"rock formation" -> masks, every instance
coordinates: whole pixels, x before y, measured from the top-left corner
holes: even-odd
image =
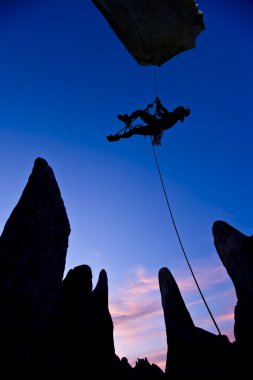
[[[37,373],[37,378],[44,378],[45,372],[44,362],[50,360],[47,347],[53,320],[56,316],[65,264],[70,230],[68,219],[60,192],[52,170],[44,159],[38,158],[35,162],[34,167],[27,184],[19,201],[10,216],[4,228],[0,241],[0,318],[1,370],[13,378],[18,373],[20,377],[31,378],[33,373]]]
[[[198,35],[205,27],[202,14],[194,0],[158,0],[154,1],[142,0],[92,0],[108,22],[112,29],[138,63],[142,65],[155,65],[159,66],[176,55],[186,50],[195,48],[195,40]]]
[[[238,300],[235,310],[235,342],[231,343],[226,336],[213,334],[195,326],[186,307],[177,285],[169,269],[163,267],[159,272],[159,281],[166,328],[168,348],[166,371],[164,372],[154,364],[150,364],[146,358],[137,360],[135,367],[130,366],[126,357],[121,359],[115,353],[113,334],[113,324],[108,305],[108,282],[105,270],[101,270],[97,284],[93,290],[91,267],[87,265],[81,265],[70,270],[63,279],[70,227],[61,194],[52,170],[44,159],[38,158],[21,197],[5,225],[0,241],[0,356],[1,370],[8,379],[24,378],[28,380],[51,380],[80,379],[99,380],[103,379],[120,380],[204,379],[208,378],[213,379],[234,377],[245,378],[251,367],[251,347],[253,335],[253,260],[252,256],[253,244],[253,237],[246,236],[224,222],[218,221],[213,224],[214,243],[221,260],[234,284]]]
[[[226,223],[221,221],[216,221],[213,226],[214,242],[217,251],[222,262],[226,269],[228,274],[233,282],[238,300],[235,309],[235,318],[234,333],[237,344],[243,349],[243,347],[248,348],[253,341],[253,236],[248,237]]]
[[[214,242],[216,249],[223,264],[234,285],[237,297],[237,304],[235,305],[234,316],[235,322],[234,327],[234,331],[236,347],[236,355],[235,364],[240,376],[242,375],[246,378],[251,371],[251,356],[253,337],[253,236],[246,236],[228,224],[222,221],[218,221],[213,224]]]
[[[35,159],[34,167],[21,197],[5,225],[0,241],[0,355],[1,372],[9,379],[24,378],[28,380],[86,379],[99,380],[103,378],[118,379],[149,380],[148,374],[161,371],[146,361],[139,363],[135,372],[131,365],[126,371],[126,360],[120,360],[115,353],[113,335],[113,323],[108,307],[108,286],[106,270],[101,270],[97,284],[93,291],[91,268],[85,264],[70,270],[63,280],[70,228],[68,218],[56,179],[52,170],[43,158]]]
[[[82,265],[70,270],[63,282],[63,291],[62,300],[63,310],[62,314],[63,318],[62,334],[64,334],[63,350],[64,364],[65,364],[63,373],[66,378],[78,378],[79,374],[85,371],[90,374],[96,379],[100,379],[104,376],[108,378],[112,377],[112,369],[116,363],[116,358],[113,337],[113,325],[110,313],[108,307],[108,291],[107,276],[105,270],[101,270],[97,285],[92,292],[92,273],[90,267],[86,265]]]
[[[167,377],[172,379],[191,378],[198,379],[207,378],[224,378],[236,376],[246,378],[246,374],[251,370],[250,364],[251,346],[253,339],[253,236],[248,237],[223,221],[216,221],[213,226],[214,243],[220,258],[234,284],[238,300],[235,309],[235,325],[234,330],[235,342],[231,343],[226,336],[213,334],[195,326],[185,305],[177,285],[170,271],[166,268],[162,268],[159,272],[159,281],[166,328],[168,349],[166,372]]]
[[[170,271],[166,267],[159,270],[159,281],[165,320],[168,348],[166,368],[166,372],[168,378],[177,379],[187,379],[220,378],[225,377],[230,369],[230,363],[233,353],[232,345],[226,336],[213,334],[195,326],[186,307],[177,285]]]

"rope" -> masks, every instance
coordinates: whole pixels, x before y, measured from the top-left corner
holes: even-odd
[[[173,225],[179,242],[183,253],[194,280],[199,292],[206,307],[215,326],[219,334],[220,336],[221,334],[220,330],[210,310],[203,294],[198,283],[188,259],[183,245],[176,225],[171,208],[168,198],[164,183],[159,165],[156,153],[153,142],[152,145],[155,160],[157,169],[158,171],[162,186],[164,194],[168,208]]]

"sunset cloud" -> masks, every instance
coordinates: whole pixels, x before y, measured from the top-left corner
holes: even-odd
[[[232,283],[225,269],[221,263],[213,258],[209,259],[203,258],[205,259],[194,261],[192,264],[192,268],[195,275],[199,284],[200,284],[202,289],[209,288],[214,285],[222,284],[227,283]],[[190,272],[185,276],[185,273],[177,269],[174,274],[174,276],[181,291],[189,291],[196,290],[196,286],[194,282],[193,278]]]
[[[159,351],[166,354],[166,338],[164,334],[165,328],[158,281],[158,277],[152,276],[143,268],[137,268],[129,277],[126,282],[115,296],[110,301],[110,310],[114,324],[114,333],[116,352],[120,357],[125,356],[129,359],[129,361],[133,366],[138,358],[146,357],[153,362],[152,357],[156,357]],[[156,359],[163,368],[165,360],[161,355]]]
[[[159,365],[163,370],[165,369],[167,349],[165,326],[158,278],[157,274],[149,273],[144,267],[139,267],[130,273],[118,292],[110,297],[110,311],[113,319],[114,327],[114,337],[116,350],[116,354],[120,357],[126,356],[129,360],[130,364],[134,366],[137,359],[147,357],[150,362]],[[200,287],[207,293],[206,301],[214,305],[214,314],[217,322],[222,328],[222,333],[226,334],[232,342],[234,338],[233,333],[235,296],[233,287],[231,281],[221,263],[205,259],[193,263]],[[203,302],[196,289],[196,286],[190,273],[186,275],[182,271],[178,270],[172,273],[175,278],[187,306],[196,325],[210,331],[216,333],[213,323],[204,306]]]

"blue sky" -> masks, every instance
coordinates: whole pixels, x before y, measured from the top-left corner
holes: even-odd
[[[24,189],[36,157],[44,157],[53,169],[63,197],[71,225],[66,271],[79,264],[91,265],[95,285],[100,269],[106,269],[109,279],[110,309],[114,320],[116,353],[129,358],[132,364],[139,357],[146,356],[163,367],[166,353],[166,339],[157,276],[160,268],[166,266],[173,272],[196,325],[216,332],[191,278],[171,223],[156,168],[149,139],[138,135],[112,144],[106,140],[106,135],[117,132],[123,125],[115,116],[120,113],[128,113],[153,101],[155,96],[153,67],[140,66],[117,38],[95,6],[88,0],[22,0],[2,0],[0,6],[0,167],[1,173],[0,224],[1,230]],[[252,235],[252,151],[253,23],[253,6],[250,0],[202,0],[197,3],[203,12],[206,28],[196,40],[196,48],[178,55],[157,69],[157,92],[164,105],[171,110],[179,105],[189,106],[191,114],[186,120],[164,134],[162,146],[157,148],[157,155],[178,229],[185,248],[208,303],[221,330],[233,340],[233,309],[236,301],[232,284],[221,264],[213,244],[212,225],[215,220],[224,220],[247,235]]]

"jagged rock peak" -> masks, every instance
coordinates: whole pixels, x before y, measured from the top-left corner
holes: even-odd
[[[37,158],[27,183],[19,200],[12,212],[3,230],[0,240],[0,334],[1,344],[0,355],[2,359],[1,364],[6,367],[10,378],[15,378],[14,373],[18,368],[18,376],[28,379],[30,375],[38,372],[38,368],[42,368],[42,361],[46,361],[45,357],[49,355],[48,342],[51,338],[50,330],[58,314],[56,310],[60,301],[60,293],[64,271],[70,230],[69,222],[59,188],[52,169],[43,158]],[[43,378],[42,369],[37,379]],[[46,364],[43,368],[47,371]]]
[[[250,292],[253,298],[253,236],[247,236],[242,233],[224,221],[216,221],[213,225],[212,232],[213,230],[214,242],[215,246],[221,260],[234,284],[236,291],[238,297],[248,295]]]
[[[11,228],[22,219],[22,222],[19,227],[25,228],[29,222],[29,218],[33,217],[33,228],[35,231],[35,223],[37,225],[47,220],[50,231],[53,226],[56,233],[59,229],[66,241],[66,236],[68,238],[70,231],[70,226],[59,188],[52,169],[48,164],[46,160],[42,158],[37,158],[34,163],[31,175],[18,203],[14,209],[10,217],[5,226],[3,233],[4,234],[8,228]]]
[[[63,282],[64,288],[73,295],[73,294],[77,294],[81,292],[83,296],[90,294],[92,291],[92,273],[91,268],[87,265],[80,265],[80,266],[73,267],[75,268],[69,270]]]
[[[167,268],[162,268],[159,272],[159,281],[166,328],[168,350],[166,368],[166,374],[172,378],[192,378],[196,379],[209,378],[221,378],[224,374],[228,372],[228,363],[230,358],[232,358],[232,346],[227,337],[222,335],[218,336],[195,326],[186,307],[175,280],[170,272]]]
[[[224,221],[216,221],[213,225],[212,232],[213,230],[214,242],[215,246],[220,258],[228,273],[235,287],[236,294],[238,299],[235,309],[235,318],[234,333],[236,341],[240,346],[240,349],[247,351],[247,347],[251,345],[253,340],[253,236],[247,236],[242,233]]]
[[[69,375],[66,377],[78,378],[84,367],[89,374],[93,373],[92,378],[99,380],[100,378],[111,378],[110,373],[114,365],[115,357],[115,352],[113,336],[113,325],[111,316],[108,307],[108,294],[107,275],[105,270],[101,270],[97,285],[92,292],[92,273],[91,268],[87,265],[80,265],[69,271],[63,282],[63,293],[62,302],[63,330],[65,335],[64,346],[65,357],[64,360],[65,366],[64,373]]]
[[[96,297],[94,298],[99,299],[99,302],[100,304],[108,307],[108,280],[106,271],[103,269],[102,269],[99,274],[99,276],[97,284],[93,292],[93,297]]]
[[[37,158],[24,190],[16,206],[12,212],[4,228],[0,241],[0,300],[8,305],[8,293],[12,301],[12,315],[14,319],[15,309],[14,304],[16,303],[17,311],[26,318],[23,314],[40,309],[37,318],[41,318],[50,311],[49,303],[54,303],[63,277],[70,230],[69,222],[59,188],[52,169],[43,158]],[[1,315],[8,313],[8,306],[5,310],[3,303]],[[27,306],[33,304],[32,310]],[[34,322],[35,317],[30,315]],[[23,303],[19,302],[22,298]]]
[[[167,332],[171,332],[175,333],[174,329],[178,326],[181,330],[183,324],[186,328],[194,326],[193,322],[184,302],[180,292],[177,284],[173,276],[168,268],[164,267],[159,270],[158,278],[159,276],[159,284],[161,295]]]

